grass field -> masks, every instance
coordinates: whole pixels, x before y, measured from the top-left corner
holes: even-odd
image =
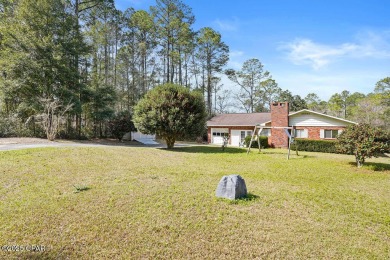
[[[0,245],[18,246],[44,245],[44,252],[21,251],[17,252],[7,252],[4,246],[0,252],[0,259],[154,259],[158,258],[223,259],[281,258],[286,259],[390,259],[390,158],[370,159],[362,169],[357,169],[351,156],[310,153],[303,152],[287,161],[285,150],[266,150],[260,154],[255,151],[246,156],[245,150],[230,148],[223,152],[217,147],[181,147],[170,151],[164,149],[144,148],[45,148],[0,152]],[[230,174],[239,174],[245,179],[249,195],[247,199],[232,201],[215,198],[215,191],[221,176]]]

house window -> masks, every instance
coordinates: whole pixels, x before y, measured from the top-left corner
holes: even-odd
[[[324,130],[324,138],[329,139],[334,139],[338,137],[338,130]]]
[[[213,137],[221,137],[228,136],[227,130],[223,129],[213,129],[212,132]]]
[[[241,143],[243,143],[245,139],[246,136],[251,136],[252,135],[252,131],[241,131],[240,136],[241,134]]]
[[[272,129],[262,129],[261,133],[259,134],[262,136],[270,136],[270,132],[272,132],[270,130]]]
[[[303,129],[299,129],[295,130],[295,137],[298,138],[304,138],[305,132],[305,130]]]
[[[245,139],[245,131],[241,131],[241,140]]]
[[[295,132],[295,137],[298,138],[306,138],[308,137],[307,132],[307,130],[305,129],[296,129]]]

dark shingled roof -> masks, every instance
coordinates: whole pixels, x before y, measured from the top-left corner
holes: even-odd
[[[208,121],[207,122],[207,126],[254,126],[258,124],[261,124],[266,122],[271,121],[271,114],[269,113],[236,113],[232,114],[223,114],[217,115],[212,118]]]

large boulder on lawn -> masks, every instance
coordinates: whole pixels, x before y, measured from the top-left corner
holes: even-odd
[[[233,174],[234,175],[223,176],[218,185],[216,192],[216,196],[221,198],[234,199],[242,198],[247,196],[247,190],[245,182],[243,178],[239,175],[235,175]]]

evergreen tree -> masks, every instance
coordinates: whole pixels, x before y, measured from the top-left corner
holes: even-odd
[[[77,94],[80,72],[72,65],[76,52],[79,56],[88,50],[81,38],[74,37],[74,28],[76,21],[73,15],[67,11],[66,5],[61,0],[41,0],[37,1],[23,0],[16,5],[11,16],[1,22],[4,46],[0,51],[0,63],[4,69],[5,79],[2,83],[7,102],[13,105],[6,105],[16,111],[28,107],[29,111],[26,116],[43,113],[46,105],[41,100],[56,101],[56,108],[58,109],[70,103],[77,104]]]
[[[260,83],[266,79],[270,78],[269,72],[263,70],[263,64],[257,59],[252,59],[245,61],[240,71],[236,71],[232,69],[225,70],[225,72],[229,79],[239,86],[240,86],[240,92],[237,96],[244,107],[247,107],[247,112],[250,113],[254,112],[257,101],[256,93],[260,87]]]
[[[190,29],[195,20],[195,18],[190,7],[179,0],[156,0],[156,5],[150,8],[157,30],[157,34],[156,34],[158,42],[161,48],[159,52],[163,66],[163,82],[168,83],[173,83],[175,78],[181,69],[182,59],[180,52],[182,48],[181,45],[184,41],[183,38],[190,37],[191,33]]]
[[[256,111],[261,112],[263,112],[270,111],[272,102],[277,101],[279,101],[280,93],[281,95],[282,90],[278,85],[274,79],[270,78],[260,82],[260,85],[257,91],[256,91],[257,103]]]
[[[199,50],[199,56],[203,61],[203,69],[206,73],[206,77],[207,109],[209,115],[213,114],[212,113],[212,102],[213,84],[213,80],[215,77],[215,73],[221,72],[223,67],[227,63],[229,58],[228,53],[229,53],[229,49],[227,45],[221,41],[221,35],[211,28],[207,27],[201,29],[197,38],[197,42]]]
[[[146,95],[137,105],[135,109],[134,120],[135,125],[140,132],[147,134],[156,134],[164,139],[169,149],[173,148],[175,141],[179,138],[191,138],[199,136],[204,131],[205,125],[206,113],[203,99],[200,92],[192,91],[182,86],[171,84],[165,84],[155,88],[146,94]]]

